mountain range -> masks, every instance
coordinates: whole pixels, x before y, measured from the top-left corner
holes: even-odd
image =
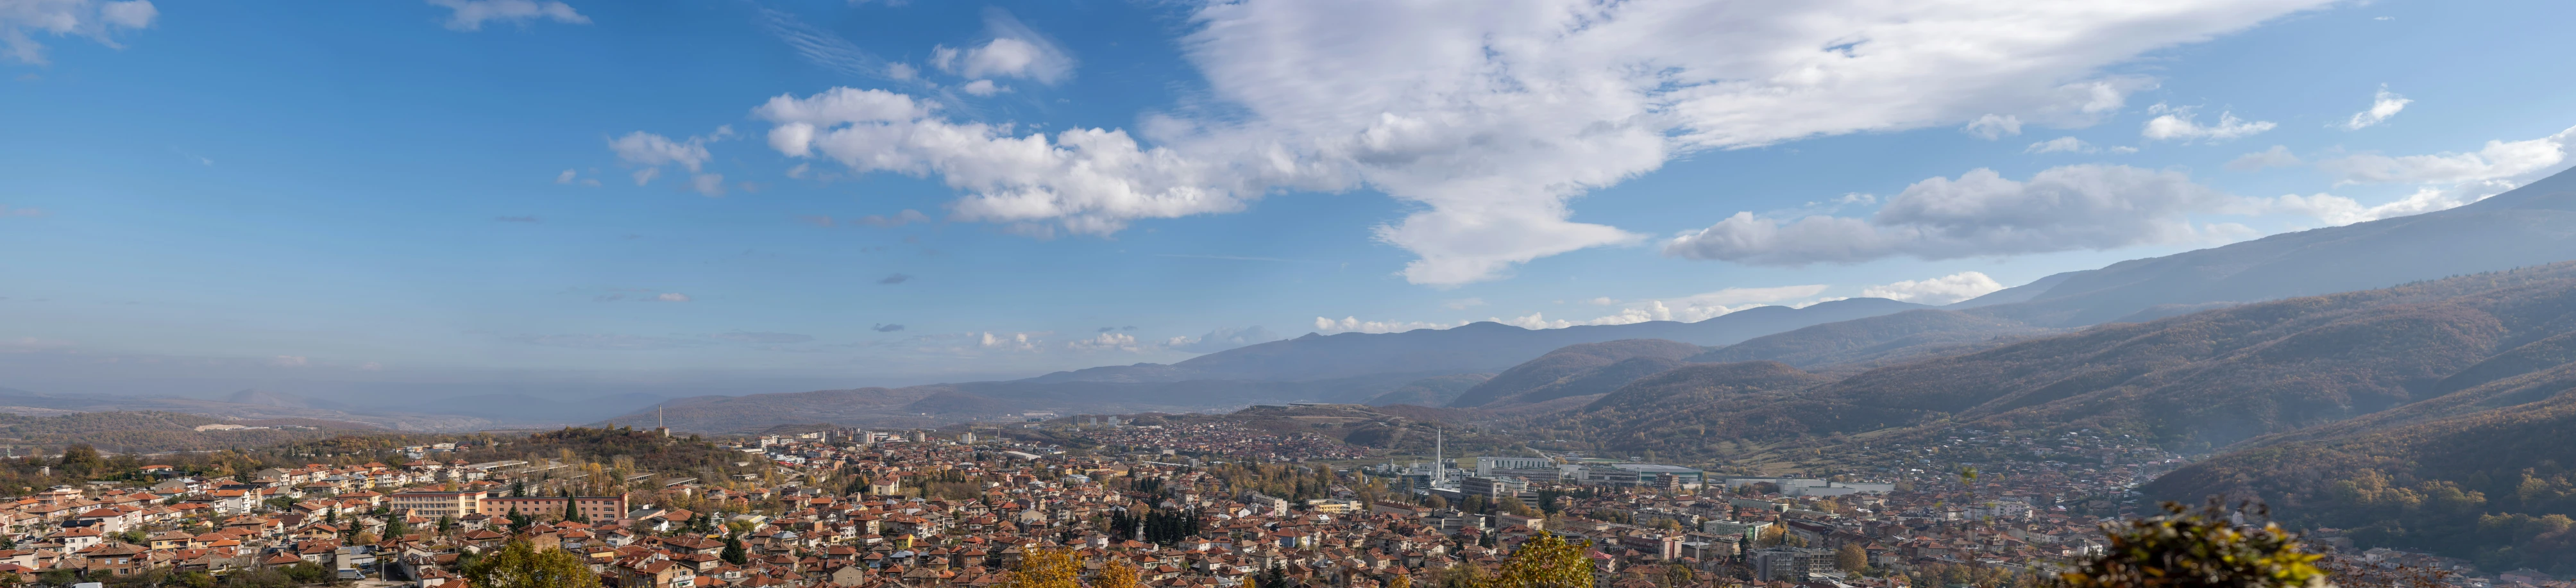
[[[1641,378],[1689,364],[1767,361],[1838,377],[2066,334],[2105,324],[2143,322],[2263,301],[2388,287],[2411,282],[2576,259],[2576,175],[2562,173],[2472,204],[2437,212],[2276,235],[2234,244],[2055,275],[1940,308],[1876,298],[1845,299],[1803,307],[1758,307],[1692,323],[1664,321],[1533,330],[1488,322],[1396,333],[1313,334],[1203,355],[1176,363],[1095,367],[1012,381],[939,384],[868,393],[884,401],[850,404],[823,416],[854,424],[874,420],[951,420],[987,416],[996,409],[1093,412],[1190,411],[1284,401],[1396,403],[1417,401],[1530,415],[1575,408]],[[788,421],[802,395],[769,394],[677,400],[664,404],[676,426],[716,431],[754,430]],[[2265,426],[2232,433],[2209,431],[2211,443],[2272,432]],[[1626,340],[1658,340],[1673,344],[1623,344],[1606,347],[1568,347]],[[608,422],[638,423],[651,411],[648,406]],[[1463,375],[1488,373],[1492,379],[1460,387]],[[768,408],[714,410],[718,405]]]

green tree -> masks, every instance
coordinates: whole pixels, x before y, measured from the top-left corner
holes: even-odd
[[[1591,561],[1586,557],[1586,546],[1570,543],[1552,533],[1541,532],[1538,536],[1518,546],[1487,588],[1591,588],[1593,581]]]
[[[2307,553],[2295,535],[2268,521],[2259,528],[2232,523],[2231,512],[2214,501],[2196,510],[2171,502],[2163,503],[2164,515],[2103,525],[2110,547],[2061,577],[2071,588],[2319,588],[2327,585],[2327,574],[2312,564],[2321,556]],[[2251,509],[2256,517],[2265,514],[2259,506]]]
[[[748,560],[744,545],[737,535],[728,535],[725,539],[723,549],[720,556],[726,562],[737,565],[744,565]]]
[[[65,447],[57,465],[67,477],[88,477],[98,473],[105,466],[106,461],[95,447],[87,444],[74,444]]]
[[[499,550],[475,561],[464,568],[464,575],[476,588],[596,588],[600,585],[598,576],[589,570],[580,556],[564,550],[538,551],[526,541],[512,541]]]

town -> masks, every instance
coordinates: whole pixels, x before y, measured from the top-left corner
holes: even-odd
[[[157,463],[96,475],[101,480],[30,490],[4,512],[9,550],[0,553],[0,580],[46,584],[279,586],[348,583],[463,588],[530,553],[551,555],[599,585],[623,588],[993,586],[1032,553],[1069,551],[1089,576],[1132,568],[1141,582],[1168,587],[1441,585],[1490,575],[1517,547],[1545,532],[1586,547],[1598,585],[1626,587],[1762,586],[2015,588],[2047,584],[2067,563],[2104,550],[2099,524],[2130,509],[2125,489],[2182,458],[2110,435],[2019,436],[1964,430],[1933,444],[1873,447],[1877,467],[1821,478],[1727,475],[1687,467],[1571,455],[1447,457],[1370,465],[1359,448],[1268,436],[1218,425],[1146,428],[1110,421],[1083,430],[1103,450],[1085,451],[1010,436],[1009,430],[883,431],[845,429],[721,439],[673,435],[665,429],[570,429],[531,435],[520,444],[595,442],[604,447],[719,460],[719,470],[652,472],[633,456],[584,455],[566,448],[553,457],[470,461],[460,456],[506,454],[507,437],[339,454],[324,462],[215,475]],[[2356,570],[2426,569],[2463,588],[2570,586],[2528,569],[2487,576],[2457,560],[2373,548],[2328,559]],[[2318,546],[2350,550],[2350,542],[2320,529]],[[75,447],[57,460],[99,460]]]

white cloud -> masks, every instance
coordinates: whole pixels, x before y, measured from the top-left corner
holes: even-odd
[[[2275,145],[2265,151],[2246,154],[2232,160],[2224,165],[2228,169],[2238,171],[2254,171],[2270,167],[2287,167],[2301,165],[2304,161],[2291,152],[2285,145]]]
[[[633,173],[638,186],[647,184],[659,176],[661,166],[675,164],[693,173],[702,172],[702,166],[713,158],[706,146],[710,142],[730,137],[734,134],[729,126],[720,126],[714,133],[676,141],[660,135],[643,131],[637,131],[609,140],[608,146],[624,163],[645,167]],[[700,192],[705,192],[702,178]],[[720,185],[715,195],[722,194]],[[719,175],[715,181],[722,182]]]
[[[1442,305],[1453,310],[1463,310],[1488,304],[1480,298],[1471,297],[1469,298],[1448,300],[1443,302]]]
[[[1146,346],[1140,345],[1137,339],[1131,335],[1122,333],[1100,333],[1089,339],[1072,341],[1067,343],[1069,349],[1086,352],[1113,350],[1132,352],[1140,352],[1145,350]]]
[[[2447,152],[2412,156],[2357,155],[2318,162],[2319,167],[2339,175],[2339,184],[2372,183],[2413,183],[2418,189],[2403,197],[2376,205],[2363,205],[2356,199],[2324,193],[2243,199],[2229,211],[2241,214],[2295,214],[2338,225],[2438,211],[2472,203],[2568,168],[2565,146],[2576,134],[2576,127],[2545,137],[2520,141],[2491,140],[2476,153]]]
[[[555,180],[556,184],[570,184],[574,182],[577,176],[577,172],[573,169],[566,169],[559,173]]]
[[[1962,130],[1972,136],[1988,140],[1996,140],[2006,136],[2012,136],[2021,134],[2022,121],[2016,116],[2006,115],[1986,114],[1968,123]]]
[[[998,334],[983,331],[975,341],[980,348],[1010,351],[1035,351],[1037,342],[1031,333],[1023,332]]]
[[[0,0],[0,55],[25,64],[42,66],[49,64],[45,45],[32,37],[31,33],[85,37],[111,48],[123,48],[112,36],[120,30],[149,28],[158,15],[157,7],[147,0],[120,1],[70,0]]]
[[[692,189],[704,196],[711,197],[722,197],[726,191],[721,174],[697,174],[692,177]]]
[[[999,223],[1030,233],[1110,234],[1135,219],[1231,212],[1269,192],[1374,189],[1418,207],[1374,234],[1418,256],[1403,272],[1415,284],[1451,285],[1503,277],[1520,262],[1585,248],[1638,242],[1642,236],[1615,227],[1573,221],[1570,199],[1650,171],[1689,152],[1762,146],[1820,136],[1959,125],[1994,114],[2028,126],[2081,127],[2119,110],[2130,93],[2155,85],[2149,78],[2101,72],[2144,52],[2230,33],[2329,0],[2191,0],[2149,3],[2053,3],[2035,6],[1956,1],[1885,3],[1851,0],[1799,3],[1521,1],[1503,7],[1484,1],[1397,3],[1344,0],[1252,0],[1203,4],[1180,47],[1208,82],[1208,101],[1141,117],[1151,148],[1124,130],[1078,129],[1047,135],[930,115],[937,107],[899,94],[846,89],[775,99],[760,112],[775,124],[771,145],[790,155],[831,158],[857,170],[936,175],[966,194],[955,204],[956,219]],[[898,115],[794,117],[769,112],[843,98],[901,109]],[[977,60],[957,48],[932,60],[964,75]]]
[[[32,208],[11,208],[5,205],[0,205],[0,217],[36,217],[46,215],[44,210]]]
[[[945,46],[934,47],[931,64],[943,71],[975,79],[984,86],[984,92],[978,93],[970,82],[966,91],[980,95],[989,95],[997,90],[987,78],[1010,77],[1029,79],[1052,85],[1069,78],[1075,67],[1075,60],[1055,43],[1031,29],[1002,9],[989,7],[985,12],[986,33],[993,38],[980,46],[959,49]]]
[[[1380,333],[1399,332],[1420,329],[1447,329],[1468,324],[1469,320],[1450,323],[1411,321],[1363,321],[1352,317],[1336,320],[1318,316],[1314,321],[1315,331],[1329,333],[1347,332]]]
[[[1900,301],[1934,305],[1948,304],[1977,297],[2003,289],[2002,285],[1982,272],[1969,271],[1923,280],[1907,280],[1864,288],[1860,296],[1886,298]]]
[[[452,15],[446,26],[450,29],[460,31],[478,31],[487,21],[500,21],[521,25],[540,19],[569,24],[590,24],[590,19],[576,11],[570,6],[560,1],[514,0],[428,0],[429,4],[452,9]]]
[[[1666,255],[1764,265],[1794,266],[1820,262],[1850,263],[1901,255],[1935,259],[2090,249],[2097,250],[2147,244],[2211,242],[2237,233],[2234,227],[2194,227],[2186,214],[2213,210],[2233,202],[2227,196],[2193,182],[2185,173],[2086,163],[2036,172],[2027,182],[2007,179],[1988,169],[1975,169],[1955,179],[1935,177],[1911,185],[1867,219],[1818,215],[1789,220],[1758,217],[1746,211],[1703,230],[1687,232],[1669,241],[1663,250]]]
[[[270,365],[278,367],[303,367],[309,365],[308,357],[300,356],[276,355],[269,361]]]
[[[989,96],[1006,91],[1008,89],[998,85],[990,80],[978,79],[963,85],[960,90],[975,96]]]
[[[680,293],[662,293],[655,296],[653,300],[663,302],[688,302],[692,300],[690,296]]]
[[[2260,133],[2275,128],[2275,123],[2264,121],[2247,121],[2236,117],[2230,112],[2223,112],[2216,124],[2205,126],[2198,123],[2193,107],[2168,107],[2159,103],[2150,111],[2165,113],[2147,122],[2142,130],[2142,137],[2152,140],[2221,142]]]
[[[1617,312],[1584,320],[1550,319],[1539,312],[1512,318],[1490,318],[1486,320],[1532,329],[1550,329],[1581,325],[1614,325],[1658,321],[1695,322],[1755,307],[1783,304],[1800,307],[1827,299],[1815,298],[1829,286],[1818,284],[1751,288],[1731,288],[1675,298],[1651,299],[1624,303],[1605,297],[1584,301],[1590,304],[1604,306],[1623,306]],[[1433,322],[1385,322],[1361,321],[1351,318],[1335,321],[1319,317],[1315,322],[1319,331],[1391,332],[1419,328],[1450,328],[1456,325]]]
[[[2237,210],[2244,214],[2261,214],[2284,213],[2310,217],[2332,225],[2342,225],[2446,209],[2467,203],[2441,189],[2427,187],[2398,200],[2375,206],[2363,206],[2353,199],[2324,193],[2309,195],[2288,194],[2269,199],[2249,198]]]
[[[1814,297],[1828,289],[1827,285],[1816,284],[1754,288],[1731,288],[1674,298],[1644,300],[1626,303],[1618,313],[1582,320],[1546,320],[1537,313],[1505,322],[1532,328],[1559,328],[1576,325],[1628,324],[1652,321],[1696,322],[1749,308],[1779,304],[1793,304],[1797,301]],[[1611,305],[1617,303],[1606,298],[1600,298],[1590,302],[1600,305]]]
[[[1281,337],[1260,326],[1237,328],[1219,328],[1199,337],[1174,337],[1165,342],[1165,346],[1174,350],[1195,353],[1208,353],[1279,340]]]
[[[2372,106],[2366,110],[2354,114],[2342,126],[2349,130],[2357,130],[2375,125],[2385,121],[2402,111],[2413,100],[2389,92],[2384,83],[2375,94]]]
[[[2472,153],[2443,152],[2435,154],[2390,157],[2376,154],[2363,154],[2321,161],[2318,167],[2337,174],[2340,183],[2448,183],[2471,182],[2515,177],[2554,167],[2565,160],[2565,144],[2576,135],[2576,127],[2546,137],[2519,141],[2490,140],[2480,151]]]
[[[2091,153],[2096,149],[2089,144],[2073,136],[2066,136],[2047,141],[2030,144],[2025,150],[2026,153],[2042,154],[2063,152],[2068,153]]]
[[[358,366],[358,369],[365,371],[381,371],[383,368],[382,363],[370,361],[368,362],[364,362]]]
[[[804,98],[782,95],[754,110],[755,115],[777,124],[768,135],[770,146],[787,155],[829,158],[859,172],[886,171],[918,176],[937,174],[951,187],[973,193],[952,205],[958,220],[1027,224],[1052,219],[1076,234],[1106,235],[1122,229],[1129,220],[1239,210],[1244,204],[1236,195],[1258,195],[1251,178],[1232,176],[1221,166],[1183,156],[1166,148],[1145,149],[1123,131],[1078,128],[1050,137],[1043,135],[1013,136],[1010,126],[954,122],[931,115],[935,105],[891,92],[837,88]]]

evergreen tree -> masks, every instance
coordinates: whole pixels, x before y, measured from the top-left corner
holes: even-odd
[[[736,565],[743,565],[749,560],[743,544],[737,535],[728,535],[725,540],[723,550],[720,557],[726,562]]]

